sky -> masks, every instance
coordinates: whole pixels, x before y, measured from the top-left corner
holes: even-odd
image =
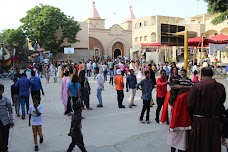
[[[106,28],[110,27],[114,24],[119,24],[127,20],[126,19],[128,14],[129,6],[132,5],[132,9],[134,14],[136,18],[139,18],[145,16],[160,15],[180,17],[189,17],[205,13],[207,12],[207,4],[202,0],[95,0],[96,4],[95,5],[102,19],[106,19]],[[85,21],[89,16],[92,3],[92,0],[1,0],[0,15],[0,30],[11,28],[18,28],[21,24],[19,20],[25,16],[27,11],[40,3],[45,5],[49,5],[60,8],[62,12],[63,12],[67,15],[73,16],[77,21]]]

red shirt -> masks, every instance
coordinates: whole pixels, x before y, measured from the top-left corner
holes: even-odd
[[[157,92],[156,96],[160,98],[164,98],[166,96],[167,90],[167,82],[166,84],[167,80],[165,78],[159,77],[161,78],[158,78],[156,82],[157,84]]]

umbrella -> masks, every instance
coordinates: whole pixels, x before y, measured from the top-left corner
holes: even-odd
[[[199,43],[200,45],[202,41],[202,37],[194,37],[196,38],[192,38],[188,39],[188,45],[191,46],[199,46]],[[204,37],[204,43],[203,41],[204,45],[208,45],[209,41],[209,39],[205,39]]]
[[[220,44],[227,44],[228,42],[228,36],[223,34],[219,34],[217,35],[216,35],[212,37],[209,39],[211,42],[211,43]]]

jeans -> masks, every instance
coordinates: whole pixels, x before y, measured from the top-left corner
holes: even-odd
[[[156,121],[157,121],[161,120],[159,119],[160,115],[160,112],[164,102],[165,97],[161,98],[157,97],[157,103],[156,116]],[[169,124],[168,112],[167,115],[167,124]]]
[[[84,106],[84,101],[85,95],[85,91],[84,87],[80,89],[81,96],[80,97],[81,101],[80,101],[83,108]]]
[[[140,120],[143,120],[144,114],[147,109],[146,121],[149,121],[150,114],[149,116],[150,112],[150,100],[143,100],[143,107],[141,113]]]
[[[87,70],[87,77],[90,77],[91,75],[91,70]]]
[[[175,152],[176,150],[176,148],[172,147],[171,148],[171,152]],[[184,152],[186,151],[178,150],[178,152]]]
[[[118,105],[119,107],[123,106],[123,103],[122,105],[124,97],[124,93],[123,90],[117,90],[117,95]]]
[[[22,116],[25,116],[26,112],[25,114],[25,103],[26,105],[26,109],[28,114],[29,106],[29,96],[20,96],[20,101],[22,113]]]
[[[65,111],[65,115],[70,113],[71,112],[72,112],[71,99],[70,95],[68,98],[67,106],[67,110]]]
[[[72,97],[73,104],[76,104],[78,101],[78,97]]]
[[[113,85],[113,77],[110,77],[110,82],[108,83]]]
[[[99,105],[103,105],[102,100],[102,89],[97,89],[97,96],[99,103]]]
[[[13,95],[13,98],[15,107],[15,111],[17,115],[19,115],[20,107],[20,99],[19,95]]]
[[[0,152],[6,152],[8,149],[8,143],[9,133],[10,125],[9,124],[5,126],[4,127],[2,123],[0,119]]]
[[[103,71],[104,81],[107,81],[107,71]]]
[[[76,144],[82,152],[87,152],[84,145],[83,138],[84,137],[77,138],[77,139],[73,137],[72,136],[72,140],[71,144],[70,144],[68,149],[67,152],[72,152],[75,146]]]

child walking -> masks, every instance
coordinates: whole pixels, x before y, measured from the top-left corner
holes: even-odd
[[[28,114],[29,112],[29,128],[32,124],[32,128],[34,139],[35,148],[34,149],[35,151],[39,151],[37,140],[37,135],[39,135],[40,139],[40,143],[43,143],[42,125],[42,118],[41,114],[43,113],[43,109],[41,105],[39,104],[40,102],[40,97],[36,95],[34,96],[33,97],[33,105],[30,106],[29,110]],[[31,121],[32,119],[32,123]]]
[[[198,83],[199,81],[197,74],[197,73],[196,69],[193,74],[194,74],[192,82],[194,83]]]
[[[72,152],[76,144],[79,147],[82,152],[87,152],[84,145],[82,132],[81,129],[82,128],[81,123],[82,118],[81,114],[82,110],[82,105],[79,103],[75,103],[77,104],[73,104],[73,107],[74,113],[72,117],[70,132],[68,135],[72,137],[72,141],[68,148],[67,152]]]

